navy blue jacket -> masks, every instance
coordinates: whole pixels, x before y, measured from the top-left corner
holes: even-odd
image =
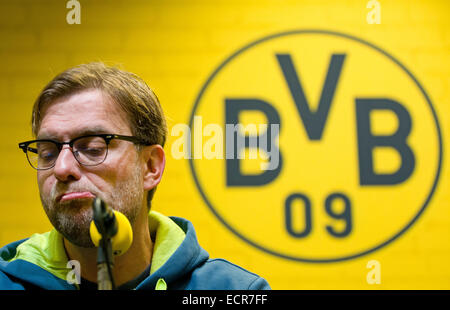
[[[149,214],[149,225],[154,245],[151,270],[149,275],[134,288],[138,290],[142,289],[203,290],[251,290],[270,289],[269,285],[265,279],[223,259],[210,259],[208,253],[199,245],[193,225],[185,219],[174,217],[167,217],[152,210]],[[67,279],[72,266],[67,266],[68,259],[62,244],[62,236],[55,230],[42,234],[36,234],[27,239],[17,241],[7,245],[0,249],[0,289],[27,289],[38,288],[54,290],[73,290],[79,288],[77,284],[71,284]]]

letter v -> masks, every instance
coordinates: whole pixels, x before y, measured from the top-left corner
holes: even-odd
[[[333,54],[331,58],[326,77],[323,87],[318,107],[315,112],[311,111],[301,84],[290,55],[288,54],[276,54],[277,59],[280,66],[301,119],[302,119],[304,126],[310,140],[319,140],[321,139],[331,104],[337,85],[340,75],[342,67],[346,54]]]

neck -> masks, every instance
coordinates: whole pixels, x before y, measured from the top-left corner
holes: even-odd
[[[133,241],[128,251],[122,255],[114,257],[114,266],[112,270],[113,275],[116,286],[119,286],[133,279],[139,275],[147,268],[151,261],[153,246],[149,231],[147,214],[143,214],[146,216],[139,216],[133,227]],[[66,239],[64,239],[64,244],[69,260],[75,260],[79,261],[81,269],[81,277],[91,282],[97,283],[97,248],[87,248],[76,246]]]

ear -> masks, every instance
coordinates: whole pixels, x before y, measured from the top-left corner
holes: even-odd
[[[144,169],[143,179],[144,185],[144,190],[148,191],[152,189],[158,185],[161,180],[165,166],[165,154],[162,146],[158,145],[151,145],[144,148],[142,152]]]

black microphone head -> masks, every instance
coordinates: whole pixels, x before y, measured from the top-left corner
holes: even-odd
[[[117,224],[115,216],[113,211],[101,198],[97,197],[93,201],[92,208],[93,206],[93,219],[98,231],[102,236],[104,238],[112,238],[117,232]]]

